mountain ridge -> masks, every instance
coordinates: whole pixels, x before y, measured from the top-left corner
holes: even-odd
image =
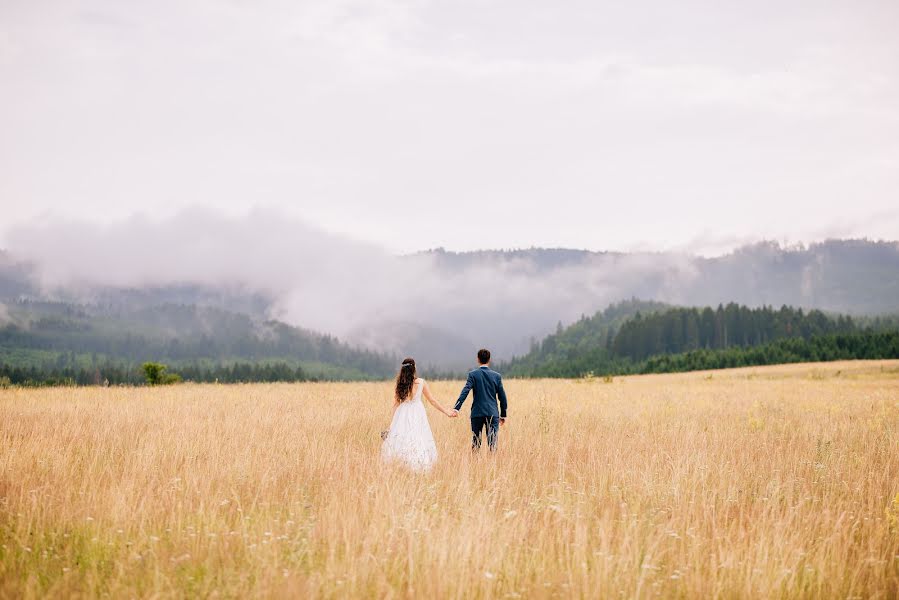
[[[531,342],[552,333],[558,322],[568,324],[628,297],[681,306],[715,306],[732,302],[749,306],[790,306],[853,315],[899,313],[899,242],[861,239],[833,240],[785,247],[774,241],[760,241],[712,258],[663,251],[634,253],[556,248],[538,248],[457,252],[435,249],[398,257],[398,267],[384,274],[390,278],[414,272],[418,290],[387,285],[371,294],[360,288],[335,306],[327,323],[318,323],[303,307],[290,309],[290,299],[236,280],[213,284],[188,282],[139,286],[53,286],[41,280],[41,266],[15,257],[13,253],[0,251],[0,301],[57,299],[76,303],[83,299],[96,304],[130,309],[171,303],[215,307],[264,319],[281,320],[305,329],[337,335],[349,344],[399,355],[415,355],[422,363],[443,369],[461,369],[470,365],[474,350],[485,345],[504,361],[527,352]],[[331,291],[318,280],[301,280],[284,282],[298,290],[292,298],[311,298],[311,306],[328,306]],[[354,262],[340,281],[353,277]],[[332,329],[334,322],[344,325],[342,331]]]

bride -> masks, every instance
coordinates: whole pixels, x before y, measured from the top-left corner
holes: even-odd
[[[444,408],[433,396],[425,380],[416,377],[415,359],[405,358],[402,363],[396,381],[393,419],[382,446],[381,452],[383,460],[397,460],[405,463],[414,470],[421,471],[430,469],[437,460],[437,450],[427,417],[424,405],[421,400],[422,395],[438,410],[450,418],[456,417],[456,413]]]

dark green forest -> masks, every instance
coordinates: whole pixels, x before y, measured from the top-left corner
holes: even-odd
[[[767,307],[753,309],[731,303],[717,308],[673,308],[665,312],[644,316],[639,312],[630,320],[624,323],[615,336],[611,348],[614,355],[638,361],[653,355],[675,353],[699,349],[717,349],[763,345],[782,338],[809,338],[834,333],[850,333],[857,329],[851,318],[840,315],[832,319],[817,309],[808,312],[784,306],[777,310]]]
[[[569,377],[599,370],[598,366],[607,364],[610,359],[610,346],[617,331],[629,320],[638,315],[650,315],[672,309],[668,304],[632,299],[614,304],[590,317],[585,316],[565,329],[559,322],[556,332],[540,342],[533,341],[530,351],[525,356],[515,358],[501,366],[501,370],[508,375],[524,377]]]
[[[682,371],[795,362],[802,360],[832,360],[860,358],[899,358],[894,341],[899,324],[895,318],[864,318],[855,320],[846,315],[828,315],[818,310],[805,311],[787,306],[776,309],[768,306],[752,308],[731,303],[713,308],[685,308],[631,300],[617,304],[558,331],[532,347],[527,355],[511,360],[502,367],[507,375],[522,377],[578,377],[590,373],[597,375]]]
[[[869,330],[861,333],[821,335],[806,339],[794,337],[781,339],[764,345],[745,347],[733,347],[725,349],[701,349],[677,354],[657,355],[637,364],[633,372],[642,374],[692,371],[806,362],[817,362],[843,360],[899,358],[899,330],[877,332]]]

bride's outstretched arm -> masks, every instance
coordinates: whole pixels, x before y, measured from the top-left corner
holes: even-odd
[[[440,404],[432,395],[427,382],[424,382],[423,390],[423,394],[428,401],[438,410],[447,416],[453,416],[452,412],[447,409]]]

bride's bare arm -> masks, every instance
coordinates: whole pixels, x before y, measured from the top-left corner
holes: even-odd
[[[451,416],[453,414],[441,405],[433,396],[426,381],[423,384],[423,393],[426,399],[438,410],[447,416]]]

